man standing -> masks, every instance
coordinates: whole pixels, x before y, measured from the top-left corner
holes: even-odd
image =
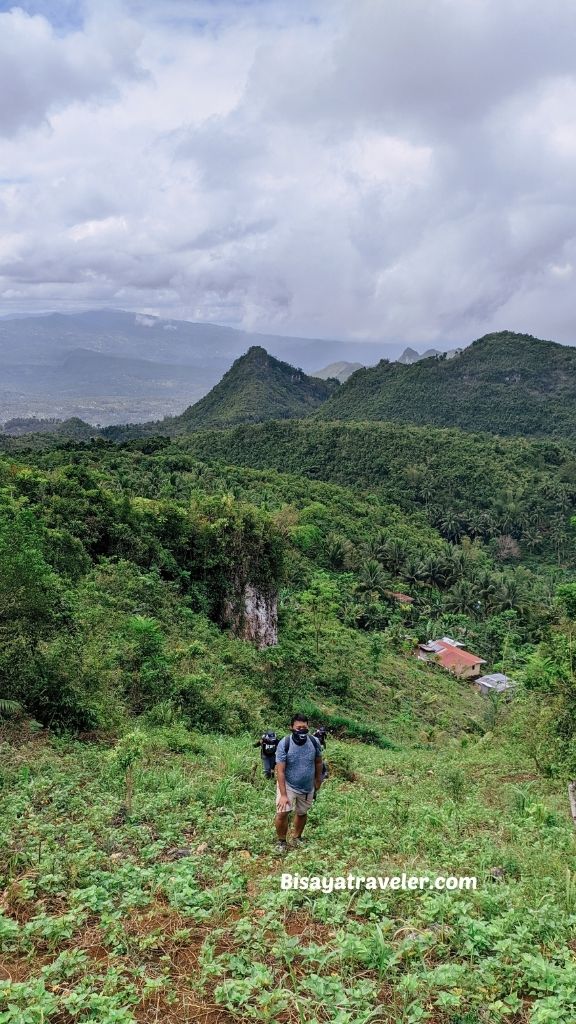
[[[295,810],[294,837],[294,844],[299,847],[307,818],[307,814],[312,804],[315,793],[320,789],[322,782],[322,759],[320,742],[309,735],[307,715],[296,713],[291,720],[291,734],[279,742],[276,752],[276,775],[277,783],[276,806],[277,812],[275,823],[278,840],[278,852],[286,852],[289,814]]]
[[[252,746],[260,748],[262,764],[266,779],[271,779],[274,774],[276,751],[279,741],[274,731],[268,731],[262,735],[259,741]]]

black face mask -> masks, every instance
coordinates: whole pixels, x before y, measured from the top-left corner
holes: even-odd
[[[306,742],[308,734],[308,730],[306,729],[296,730],[292,729],[292,735],[294,742],[298,745],[302,745]]]

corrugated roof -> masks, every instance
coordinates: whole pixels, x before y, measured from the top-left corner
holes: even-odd
[[[385,590],[385,594],[391,597],[401,603],[413,603],[415,599],[410,596],[403,593],[389,590]]]
[[[471,666],[481,664],[487,664],[485,660],[474,654],[465,650],[459,642],[455,642],[450,638],[443,638],[441,640],[429,641],[418,645],[419,649],[430,654],[435,654],[438,664],[445,668],[451,668],[461,666]]]
[[[476,655],[461,648],[446,647],[437,654],[437,658],[440,665],[447,668],[461,665],[468,666],[472,666],[478,664],[486,664],[485,660]]]

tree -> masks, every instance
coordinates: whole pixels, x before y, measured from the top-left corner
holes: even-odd
[[[31,511],[15,504],[5,506],[0,512],[0,697],[22,701],[32,711],[36,710],[37,688],[40,684],[42,655],[39,649],[40,642],[54,633],[64,617],[65,605],[62,585],[44,557],[40,529]]]
[[[337,595],[338,591],[337,585],[324,573],[316,573],[307,589],[302,593],[301,598],[302,605],[307,609],[311,617],[315,638],[315,646],[316,654],[319,655],[320,639],[321,631],[328,617],[335,612],[338,607]]]

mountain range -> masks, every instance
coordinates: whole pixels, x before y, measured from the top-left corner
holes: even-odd
[[[334,340],[286,337],[253,333],[208,323],[196,323],[116,310],[104,310],[62,314],[58,313],[24,317],[0,318],[0,422],[23,417],[59,418],[80,417],[94,424],[142,422],[180,413],[186,406],[204,396],[238,357],[257,344],[276,357],[310,373],[323,361],[347,360],[352,356],[363,364],[373,364],[383,357],[396,358],[401,345],[385,345],[372,342],[350,343]]]
[[[323,380],[271,355],[261,346],[250,346],[209,392],[178,415],[126,425],[110,425],[100,430],[103,436],[115,440],[155,434],[180,435],[195,431],[273,420],[300,419],[365,422],[384,421],[457,428],[473,432],[484,432],[509,436],[576,438],[576,349],[509,331],[486,335],[458,353],[442,354],[420,359],[411,364],[382,360],[375,366],[357,368],[341,385],[336,376]],[[10,434],[45,430],[76,438],[99,432],[76,418],[59,423],[15,422],[7,426]],[[64,365],[73,364],[79,373],[91,373],[95,366],[94,383],[103,358],[107,359],[107,372],[115,371],[121,389],[121,372],[112,355],[99,356],[77,349],[65,356]],[[131,372],[143,379],[149,370],[144,360],[131,357]],[[348,369],[333,363],[332,370]]]
[[[538,339],[533,336],[504,331],[484,336],[451,358],[447,355],[420,360],[409,366],[383,360],[373,367],[357,371],[315,415],[323,420],[396,421],[443,426],[507,435],[575,437],[576,433],[576,348]]]
[[[356,362],[350,362],[341,360],[330,364],[322,369],[314,371],[312,376],[325,380],[331,378],[338,379],[342,384],[346,380],[358,369],[362,369],[364,364]]]

